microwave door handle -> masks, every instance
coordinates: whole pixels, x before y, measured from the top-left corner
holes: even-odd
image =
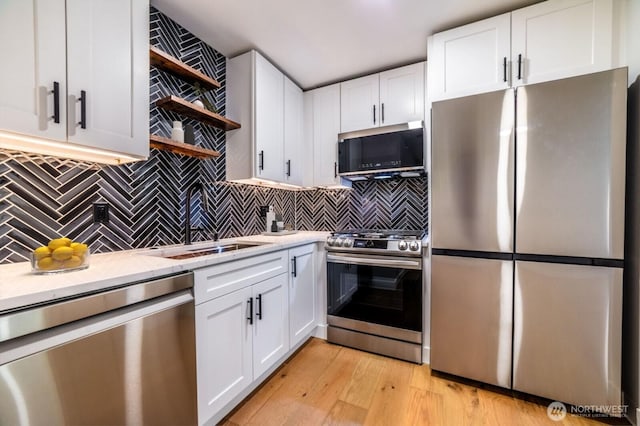
[[[396,268],[421,269],[421,262],[417,260],[407,260],[385,259],[364,258],[329,254],[327,257],[327,262],[335,263],[350,264],[369,266],[376,266]]]

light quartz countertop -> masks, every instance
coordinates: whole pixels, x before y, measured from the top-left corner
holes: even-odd
[[[30,263],[24,262],[0,265],[0,314],[6,311],[31,305],[79,295],[137,282],[151,280],[158,277],[191,270],[289,248],[309,243],[324,242],[329,234],[328,232],[317,232],[301,231],[295,234],[279,236],[266,236],[258,235],[226,239],[215,242],[211,241],[191,244],[190,249],[237,242],[246,242],[261,243],[255,247],[181,260],[169,259],[148,254],[184,247],[184,245],[165,246],[155,249],[144,249],[120,251],[109,253],[91,255],[89,269],[46,275],[36,275],[32,273]]]

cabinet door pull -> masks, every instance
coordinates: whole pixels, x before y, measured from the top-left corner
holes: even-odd
[[[248,312],[249,312],[246,318],[251,326],[253,323],[253,298],[251,297],[247,300],[248,308]]]
[[[376,107],[377,106],[373,105],[373,123],[375,126],[376,122]]]
[[[262,149],[259,154],[259,170],[264,170],[264,152]]]
[[[291,275],[292,273],[293,277],[297,277],[297,257],[295,256],[291,259],[292,265],[292,270]]]
[[[519,54],[518,57],[518,77],[517,75],[518,80],[521,80],[522,78],[522,54]]]
[[[287,172],[286,174],[289,178],[291,175],[291,160],[289,160],[291,159],[287,160]]]
[[[56,124],[60,124],[60,93],[59,82],[55,81],[53,83],[53,88],[50,92],[46,86],[39,86],[37,90],[38,96],[38,104],[37,108],[38,112],[38,130],[46,130],[48,127],[48,122],[51,118]],[[48,115],[48,95],[53,93],[53,114],[50,118]]]
[[[78,123],[82,129],[86,129],[86,108],[87,100],[86,91],[82,90],[81,89],[81,94],[79,100],[78,98],[78,102],[80,102],[80,122]]]
[[[384,122],[384,103],[381,103],[381,124],[385,123]]]
[[[257,319],[262,320],[262,294],[259,294],[256,298],[258,305],[256,312],[256,315]]]
[[[506,82],[507,82],[507,57],[504,57],[503,60],[503,81]]]
[[[59,82],[55,81],[54,80],[53,87],[53,91],[52,91],[54,99],[54,106],[53,104],[54,110],[53,117],[54,123],[60,123],[60,91]]]
[[[334,178],[337,178],[338,174],[338,171],[337,162],[334,162]]]

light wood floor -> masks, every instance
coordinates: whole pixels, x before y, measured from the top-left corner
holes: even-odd
[[[430,368],[330,344],[318,339],[312,339],[253,394],[221,423],[226,426],[247,425],[473,425],[523,425],[604,425],[594,420],[568,415],[562,422],[554,422],[547,417],[546,406],[537,404],[431,375]]]

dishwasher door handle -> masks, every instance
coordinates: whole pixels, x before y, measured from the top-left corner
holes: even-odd
[[[193,287],[193,272],[164,277],[153,280],[121,287],[107,291],[92,294],[71,299],[7,313],[0,316],[0,342],[5,341],[50,328],[138,303]]]
[[[167,295],[131,306],[124,307],[120,309],[66,324],[31,335],[0,343],[0,365],[83,338],[92,335],[100,333],[132,321],[187,304],[192,304],[190,311],[195,312],[194,297],[190,290],[183,290],[174,294]]]

